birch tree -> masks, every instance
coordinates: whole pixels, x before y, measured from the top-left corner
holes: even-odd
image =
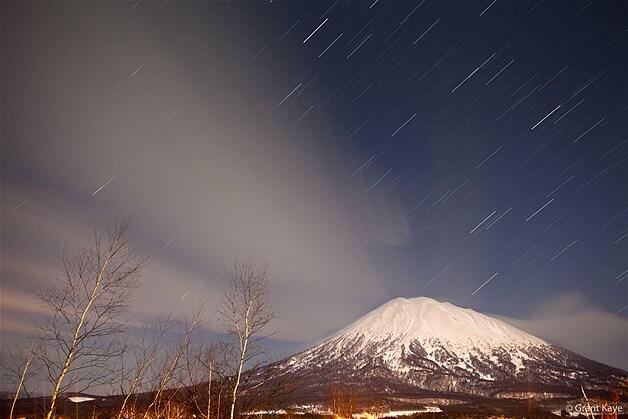
[[[32,365],[35,358],[35,352],[32,344],[29,350],[16,352],[7,350],[0,353],[0,377],[3,377],[6,385],[9,382],[14,382],[16,389],[12,401],[9,414],[9,419],[14,418],[15,409],[18,401],[23,393],[29,398],[31,398],[26,386],[27,380],[32,375]]]
[[[253,260],[240,261],[236,260],[228,273],[229,285],[225,293],[223,303],[219,313],[221,319],[228,332],[236,341],[234,373],[232,378],[230,408],[229,418],[234,419],[237,400],[241,390],[243,372],[253,359],[260,355],[258,344],[260,339],[264,338],[263,333],[271,321],[278,316],[269,301],[269,285],[270,275],[266,266],[256,264]]]
[[[40,336],[42,340],[38,355],[43,365],[52,388],[46,419],[54,416],[60,394],[69,390],[84,391],[96,384],[108,384],[115,368],[113,360],[123,352],[123,346],[118,338],[123,331],[121,316],[128,306],[132,290],[136,287],[139,273],[146,261],[130,243],[131,223],[120,223],[107,230],[95,229],[91,241],[83,250],[71,255],[65,253],[62,260],[63,274],[52,286],[39,292],[39,297],[49,313],[49,321],[41,329]]]

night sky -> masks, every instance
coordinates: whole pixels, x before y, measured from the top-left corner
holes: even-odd
[[[138,246],[153,257],[132,308],[136,320],[170,310],[183,313],[207,297],[215,305],[224,285],[223,273],[238,255],[267,262],[273,274],[273,300],[281,312],[275,344],[281,354],[307,346],[395,296],[427,296],[498,316],[541,337],[599,361],[628,369],[627,81],[627,3],[619,1],[434,1],[351,0],[292,2],[271,2],[2,3],[2,343],[29,335],[29,321],[43,316],[29,292],[56,274],[63,246],[79,247],[97,221],[133,217]],[[210,328],[218,330],[213,313],[208,313]]]

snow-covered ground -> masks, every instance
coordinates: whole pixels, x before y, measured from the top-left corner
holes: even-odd
[[[381,411],[376,413],[366,412],[356,413],[351,416],[355,419],[373,419],[391,417],[397,418],[398,417],[409,416],[420,413],[437,413],[443,411],[437,406],[426,406],[421,408],[412,410],[401,410]],[[320,405],[303,405],[299,406],[294,406],[289,409],[291,414],[301,415],[299,414],[313,413],[326,416],[331,416],[338,418],[334,413]],[[252,415],[264,416],[265,415],[283,415],[288,413],[287,410],[281,409],[276,410],[259,410],[246,413]]]
[[[368,419],[389,418],[393,418],[409,416],[420,413],[437,413],[442,411],[439,407],[435,406],[427,406],[421,409],[411,410],[396,410],[385,412],[370,413],[368,412],[356,413],[351,416],[355,419]]]
[[[380,414],[379,417],[394,417],[409,416],[418,413],[437,413],[443,411],[437,406],[425,406],[424,408],[416,410],[403,410],[391,411],[384,414]]]
[[[80,403],[90,401],[94,401],[95,399],[96,398],[81,396],[72,396],[74,397],[69,397],[68,400],[75,403]]]

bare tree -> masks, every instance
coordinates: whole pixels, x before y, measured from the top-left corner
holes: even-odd
[[[11,406],[9,419],[12,419],[16,403],[19,397],[21,391],[24,384],[26,375],[28,371],[29,367],[32,362],[34,358],[34,353],[31,349],[24,364],[24,366],[20,375],[19,383],[18,383],[15,395],[12,402]]]
[[[26,384],[28,376],[32,368],[33,361],[35,357],[34,348],[32,344],[29,350],[17,352],[3,351],[0,355],[0,366],[4,372],[4,377],[10,381],[15,383],[15,393],[11,405],[8,419],[12,419],[15,411],[16,404],[22,393],[25,393],[28,398],[30,397]]]
[[[139,341],[131,348],[127,347],[121,358],[123,364],[120,370],[121,377],[120,377],[118,393],[122,398],[121,404],[116,409],[115,415],[116,419],[131,418],[135,416],[138,393],[143,390],[147,390],[147,386],[151,384],[150,372],[154,369],[161,352],[166,346],[166,335],[171,332],[173,325],[170,316],[157,319],[154,324],[146,325],[143,332],[139,334]],[[123,363],[126,358],[131,358],[131,365],[127,368]]]
[[[136,287],[139,271],[146,261],[130,243],[131,223],[120,223],[105,231],[95,229],[91,242],[84,250],[73,255],[63,254],[63,275],[49,288],[39,292],[39,297],[49,311],[51,320],[41,328],[42,345],[39,349],[38,357],[44,366],[53,389],[45,418],[50,419],[54,414],[60,394],[68,390],[84,391],[95,384],[106,383],[113,373],[113,358],[122,354],[122,345],[116,339],[124,331],[119,317],[128,307],[132,290]]]
[[[181,384],[188,388],[193,407],[200,417],[207,419],[211,419],[212,407],[212,385],[214,380],[222,375],[219,370],[219,366],[216,355],[218,346],[213,344],[199,344],[195,345],[189,345],[185,358],[185,368],[186,372],[185,377],[187,381]]]
[[[164,330],[169,331],[178,326],[182,332],[177,334],[174,338],[161,344],[156,357],[156,362],[152,362],[148,378],[150,398],[146,406],[142,408],[143,413],[142,418],[146,419],[150,417],[177,417],[184,414],[182,396],[182,389],[175,388],[185,382],[185,356],[188,352],[194,336],[199,327],[200,311],[192,319],[186,320],[183,325],[172,322],[167,323]]]
[[[276,312],[269,302],[269,285],[270,275],[266,266],[260,265],[251,260],[240,261],[236,260],[228,274],[230,284],[225,293],[223,304],[219,311],[220,317],[230,335],[234,337],[237,342],[234,373],[232,378],[231,393],[230,419],[234,418],[237,400],[241,390],[242,375],[245,365],[249,366],[253,359],[261,355],[256,344],[265,337],[262,334],[271,321],[277,317]]]

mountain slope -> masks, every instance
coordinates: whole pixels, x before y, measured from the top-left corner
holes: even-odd
[[[579,392],[581,384],[590,391],[610,392],[619,389],[628,390],[626,372],[588,359],[556,346],[496,319],[472,310],[421,297],[412,299],[397,298],[374,310],[312,348],[269,366],[273,375],[293,382],[302,401],[324,400],[329,394],[330,384],[350,386],[357,392],[395,395],[412,394],[451,394],[513,398],[534,395],[544,397],[575,395]]]

